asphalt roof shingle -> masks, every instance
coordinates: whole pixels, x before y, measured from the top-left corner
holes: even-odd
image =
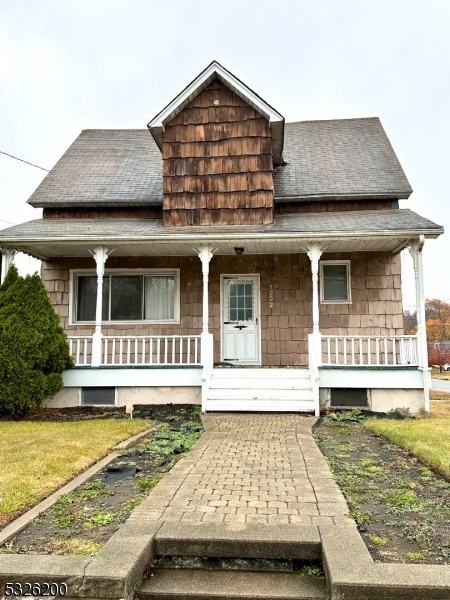
[[[233,234],[270,234],[284,234],[289,233],[306,236],[317,234],[335,235],[363,232],[372,235],[389,232],[421,232],[439,235],[443,232],[442,227],[407,209],[377,210],[277,215],[272,225],[239,226],[233,228]],[[41,219],[28,222],[0,231],[0,243],[4,240],[8,242],[33,239],[37,242],[44,238],[64,239],[109,238],[155,238],[168,239],[188,234],[201,237],[211,235],[230,235],[230,229],[226,227],[164,227],[161,219],[116,219]]]
[[[285,124],[284,158],[288,163],[274,169],[275,198],[299,198],[316,200],[332,198],[407,198],[412,190],[378,118],[370,118],[290,123]],[[162,160],[161,153],[148,130],[84,130],[73,143],[27,201],[35,207],[55,206],[136,205],[162,204]]]

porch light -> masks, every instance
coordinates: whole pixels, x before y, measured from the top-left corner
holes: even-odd
[[[234,247],[235,254],[238,255],[242,255],[244,252],[244,248],[242,247]]]

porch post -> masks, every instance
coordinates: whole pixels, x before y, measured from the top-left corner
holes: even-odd
[[[102,319],[102,298],[103,280],[105,264],[108,254],[107,248],[101,246],[94,249],[93,255],[96,262],[97,282],[96,316],[95,331],[93,335],[92,352],[92,360],[91,365],[97,367],[101,365],[102,349],[102,333],[101,329]]]
[[[319,242],[314,242],[309,245],[307,254],[311,262],[312,282],[312,302],[313,324],[313,337],[316,350],[316,355],[320,366],[322,364],[322,360],[321,337],[319,327],[319,304],[318,281],[319,260],[322,252]]]
[[[424,391],[425,399],[425,411],[429,412],[430,408],[429,399],[430,375],[428,365],[428,359],[425,312],[425,300],[423,270],[423,256],[422,252],[425,241],[425,238],[422,234],[419,238],[411,241],[409,250],[414,262],[416,300],[417,328],[417,342],[418,346],[417,350],[418,354],[419,369],[423,370]]]
[[[0,248],[0,252],[2,256],[1,265],[1,272],[0,283],[3,283],[14,256],[15,254],[15,250],[10,248]]]
[[[207,341],[209,334],[209,264],[213,254],[211,245],[202,245],[199,250],[198,254],[202,264],[203,292],[202,328],[201,341],[201,358],[203,365],[206,359],[204,352],[207,346]]]

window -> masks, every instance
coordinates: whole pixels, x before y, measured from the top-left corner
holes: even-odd
[[[137,322],[142,321],[165,322],[172,322],[179,319],[179,301],[178,286],[179,274],[178,270],[166,271],[154,271],[126,273],[121,272],[106,273],[103,278],[102,301],[102,322]],[[86,271],[73,273],[72,287],[74,291],[72,299],[72,308],[73,322],[95,322],[97,291],[97,278],[95,274]]]
[[[320,263],[321,268],[320,272],[321,276],[321,303],[351,303],[350,286],[350,261],[325,261]]]

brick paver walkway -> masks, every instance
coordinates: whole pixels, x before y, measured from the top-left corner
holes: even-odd
[[[344,498],[333,480],[327,464],[312,437],[311,428],[317,419],[299,414],[237,414],[217,413],[203,416],[205,432],[196,445],[163,479],[144,502],[134,512],[130,519],[146,519],[195,523],[206,522],[262,523],[283,524],[293,523],[314,524],[321,522],[337,523],[349,512]]]

